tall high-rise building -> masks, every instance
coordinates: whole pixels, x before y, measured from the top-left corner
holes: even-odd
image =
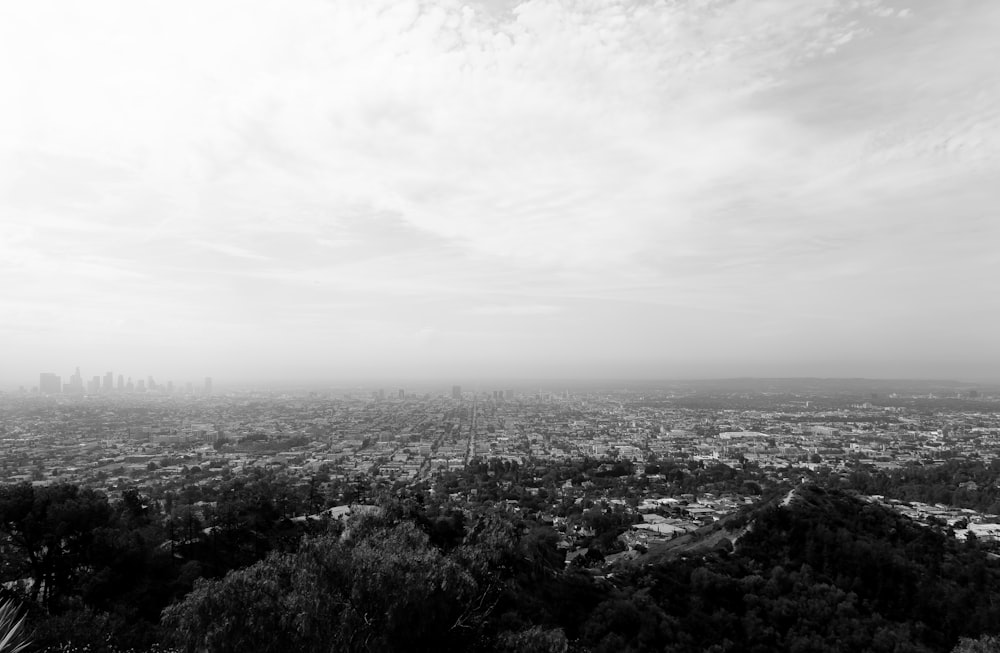
[[[398,392],[398,398],[402,400],[403,399],[405,399],[405,393],[404,389],[399,389]]]
[[[106,393],[110,393],[113,389],[114,380],[113,373],[109,371],[105,374],[103,382],[103,386],[102,390]]]
[[[62,390],[62,386],[61,377],[53,373],[40,373],[39,392],[43,394],[61,394]]]
[[[117,381],[117,390],[120,392],[124,392],[125,386],[124,378],[123,374],[119,374]]]
[[[462,395],[461,386],[459,385],[454,385],[452,388],[452,399],[461,399]]]
[[[204,384],[204,394],[207,396],[211,396],[212,392],[212,377],[205,377]]]
[[[70,377],[69,392],[82,394],[84,391],[84,382],[79,367],[75,367],[75,373]]]

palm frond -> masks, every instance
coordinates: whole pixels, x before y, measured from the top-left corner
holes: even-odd
[[[22,613],[20,607],[15,605],[13,601],[8,599],[0,602],[0,653],[19,653],[27,649],[31,642],[24,630],[27,615]]]

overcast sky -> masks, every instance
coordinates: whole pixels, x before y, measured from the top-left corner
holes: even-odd
[[[43,370],[68,376],[78,364],[87,378],[107,371],[181,381],[211,375],[220,383],[241,379],[546,377],[845,376],[992,379],[1000,378],[1000,72],[1000,3],[993,1],[688,0],[674,1],[136,0],[41,1],[0,3],[0,381],[31,386]]]

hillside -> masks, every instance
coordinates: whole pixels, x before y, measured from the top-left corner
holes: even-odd
[[[978,636],[1000,624],[1000,567],[977,549],[876,505],[839,491],[805,486],[703,531],[668,555],[646,557],[614,568],[604,581],[572,567],[561,570],[553,540],[545,529],[491,519],[471,524],[460,545],[441,549],[419,532],[419,514],[397,521],[383,517],[352,531],[351,539],[318,539],[296,557],[269,560],[235,576],[200,587],[169,614],[168,622],[185,632],[188,646],[216,641],[211,650],[226,650],[231,637],[240,636],[243,646],[278,651],[283,642],[294,641],[300,650],[327,650],[295,628],[281,616],[281,605],[327,605],[317,633],[351,651],[359,641],[378,642],[382,650],[436,650],[653,651],[826,651],[921,652],[953,650],[961,636]],[[284,585],[289,597],[275,603],[253,587],[277,583]],[[300,582],[293,571],[321,560],[322,564]],[[261,631],[247,631],[245,617],[261,614]],[[405,594],[370,593],[373,588],[409,587]],[[338,579],[325,588],[312,578]],[[359,612],[366,603],[374,612]],[[224,624],[239,624],[229,632]]]
[[[769,651],[949,652],[962,638],[996,634],[1000,625],[1000,565],[974,542],[965,542],[844,492],[804,484],[676,541],[673,546],[609,568],[568,565],[559,534],[546,524],[501,508],[478,512],[435,508],[420,496],[400,499],[298,535],[255,561],[198,578],[199,562],[183,558],[204,553],[200,548],[166,550],[134,500],[108,506],[104,498],[60,487],[40,498],[73,503],[76,516],[91,508],[61,553],[50,547],[53,568],[72,573],[41,596],[31,618],[38,650],[120,651],[170,647],[191,651],[520,651],[573,652],[669,651],[674,652]],[[31,573],[31,557],[16,549],[20,532],[43,538],[68,533],[63,511],[47,522],[29,518],[33,513],[13,510],[27,501],[26,486],[7,496],[3,564],[18,574]]]
[[[771,501],[727,527],[732,533],[749,524],[731,554],[714,547],[688,545],[689,551],[659,564],[637,565],[619,574],[619,593],[624,597],[642,597],[662,610],[665,621],[677,625],[671,650],[951,651],[960,635],[976,635],[996,628],[1000,614],[996,600],[1000,586],[1000,567],[981,551],[874,504],[814,486],[802,486],[786,501]],[[704,536],[709,540],[728,529],[725,524]]]

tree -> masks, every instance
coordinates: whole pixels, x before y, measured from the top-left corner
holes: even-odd
[[[67,484],[36,488],[27,483],[0,488],[0,547],[15,553],[14,560],[31,579],[30,598],[49,611],[55,610],[64,596],[74,590],[78,569],[86,564],[89,548],[96,531],[109,523],[112,512],[105,496],[94,491]]]
[[[497,651],[516,653],[565,653],[568,649],[568,641],[562,629],[554,628],[545,628],[538,626],[532,626],[526,630],[502,633],[498,641]]]
[[[1000,638],[990,635],[985,635],[977,639],[965,638],[961,638],[958,644],[952,651],[952,653],[1000,653]]]
[[[164,612],[163,622],[174,629],[180,641],[190,652],[201,648],[211,651],[231,651],[254,650],[263,652],[278,651],[287,646],[289,650],[310,650],[302,647],[302,636],[314,636],[314,632],[303,632],[288,622],[287,608],[291,607],[291,601],[282,602],[282,595],[289,596],[295,571],[290,555],[275,554],[267,559],[242,570],[231,572],[222,580],[211,581],[202,579],[196,582],[194,589],[181,603],[171,606]],[[309,615],[315,619],[324,613],[320,612]]]
[[[307,540],[295,554],[274,553],[244,570],[233,571],[220,580],[201,580],[183,601],[165,610],[163,620],[187,651],[202,650],[221,653],[251,650],[267,652],[344,650],[453,651],[467,650],[477,633],[477,609],[480,604],[476,580],[456,559],[431,546],[428,536],[411,521],[389,524],[381,517],[352,518],[343,539],[333,534]]]

